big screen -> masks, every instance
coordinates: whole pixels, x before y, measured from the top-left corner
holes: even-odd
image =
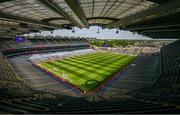
[[[16,36],[15,38],[16,42],[25,42],[26,39],[25,36]]]

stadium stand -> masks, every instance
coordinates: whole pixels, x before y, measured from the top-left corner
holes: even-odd
[[[160,102],[166,104],[178,106],[180,103],[178,99],[180,94],[179,80],[180,72],[179,63],[179,59],[178,57],[180,56],[179,52],[180,48],[180,42],[179,40],[161,48],[160,55],[160,74],[158,79],[154,84],[131,92],[134,97],[138,97],[140,99],[151,100],[149,101],[156,102]]]
[[[50,51],[52,52],[64,50],[71,50],[80,49],[89,48],[90,46],[86,39],[81,39],[83,38],[78,39],[62,38],[63,39],[57,38],[56,39],[52,37],[49,39],[37,39],[40,37],[38,37],[34,39],[27,39],[26,41],[22,43],[18,43],[13,39],[2,39],[1,42],[3,44],[0,48],[3,54],[7,57],[20,55],[25,54],[30,54],[39,52],[46,52]]]
[[[149,53],[154,53],[159,51],[159,48],[149,47],[129,47],[115,48],[105,48],[102,47],[98,48],[94,48],[97,50],[104,51],[102,50],[107,50],[113,52],[124,54],[128,54],[137,55]]]
[[[62,59],[70,57],[75,56],[83,55],[91,53],[95,53],[96,51],[92,49],[83,49],[81,50],[70,51],[66,51],[50,54],[43,54],[45,55],[41,54],[43,55],[37,54],[36,56],[36,54],[31,56],[29,59],[33,62],[37,62],[51,60],[49,59],[53,60],[51,59],[55,60],[58,59]]]
[[[1,75],[1,88],[8,88],[23,89],[27,89],[31,87],[27,87],[22,84],[25,84],[23,80],[24,79],[21,79],[10,65],[6,60],[4,56],[1,54],[0,55],[0,63],[1,61],[0,65],[1,69],[0,75],[1,73],[0,77]]]
[[[178,89],[174,89],[175,88],[179,88],[178,84],[179,84],[180,79],[179,75],[180,77],[180,58],[179,60],[180,54],[179,52],[180,48],[180,42],[179,40],[175,42],[166,46],[161,49],[161,74],[159,79],[156,85],[158,86],[156,87],[162,87],[166,88],[166,87],[170,89],[171,88],[173,88],[176,92],[173,93],[177,94],[176,93],[178,94],[179,90]],[[169,94],[171,94],[170,91]]]

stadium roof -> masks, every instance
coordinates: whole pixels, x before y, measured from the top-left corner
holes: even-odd
[[[129,30],[133,32],[137,32],[143,35],[155,38],[180,38],[180,24],[179,20],[180,14],[180,0],[0,0],[0,37],[9,37],[14,36],[18,34],[33,32],[37,32],[40,30],[52,30],[62,28],[70,29],[74,26],[81,28],[87,28],[91,25],[99,25],[105,28],[118,28],[124,30]]]

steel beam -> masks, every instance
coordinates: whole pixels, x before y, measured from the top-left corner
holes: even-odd
[[[171,0],[147,0],[149,1],[160,4],[164,3]]]
[[[67,20],[65,18],[55,17],[53,18],[49,18],[43,19],[40,21],[47,22],[57,20]]]
[[[90,26],[99,26],[103,27],[105,25],[101,23],[91,23]]]
[[[81,28],[83,26],[81,25],[77,22],[71,17],[60,7],[51,0],[39,0],[39,1],[51,10],[55,12],[61,16],[62,16],[66,19],[72,23],[72,25],[76,26]]]
[[[123,29],[131,31],[138,31],[143,30],[154,29],[167,28],[171,27],[171,28],[175,27],[173,28],[180,27],[180,21],[178,22],[173,22],[159,23],[150,24],[144,25],[134,26],[130,27],[122,28]]]
[[[99,19],[108,20],[117,21],[118,19],[117,18],[109,17],[89,17],[91,18],[87,18],[87,20]]]
[[[105,28],[111,28],[120,27],[125,25],[126,26],[131,24],[134,23],[140,22],[146,20],[152,19],[159,16],[164,15],[166,13],[168,13],[172,11],[172,12],[179,8],[180,8],[180,0],[170,0],[170,1],[156,7],[152,8],[140,13],[133,15],[127,17],[111,23],[106,25]]]
[[[12,1],[13,0],[0,0],[0,3]]]
[[[10,25],[4,24],[0,24],[0,27],[3,28],[20,28],[24,29],[22,28],[26,29],[31,28],[36,28],[34,27],[30,27],[27,25],[28,26],[24,26],[18,25],[20,26],[14,25]],[[41,28],[40,26],[39,28]]]
[[[93,0],[92,4],[93,2],[92,9],[92,16],[90,17],[94,17],[94,10],[95,4],[95,0]]]
[[[143,33],[143,35],[148,36],[154,38],[162,38],[160,39],[169,38],[167,39],[172,38],[173,38],[174,40],[174,38],[179,39],[180,39],[180,35],[179,32],[158,32],[154,33],[156,32],[152,33],[151,32],[149,33]]]
[[[150,33],[163,32],[180,32],[180,29],[156,29],[152,30],[145,30],[140,33]]]
[[[84,26],[84,27],[89,28],[89,24],[87,20],[86,21],[86,17],[84,13],[82,8],[80,6],[80,2],[79,4],[77,0],[65,0],[66,2],[69,6],[79,19],[81,21]]]
[[[8,21],[13,21],[23,23],[37,24],[43,26],[56,29],[57,28],[61,28],[61,26],[58,26],[53,24],[47,23],[40,21],[27,18],[14,15],[8,14],[1,12],[0,13],[0,18]]]

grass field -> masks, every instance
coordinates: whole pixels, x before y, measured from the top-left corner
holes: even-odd
[[[135,59],[136,58],[135,56],[123,55],[111,53],[107,53],[97,52],[99,53],[95,53],[78,56],[67,58],[66,59],[49,61],[39,63],[36,65],[47,71],[51,73],[53,73],[53,75],[62,79],[71,84],[84,91],[92,91],[94,90],[111,78],[125,66]]]

